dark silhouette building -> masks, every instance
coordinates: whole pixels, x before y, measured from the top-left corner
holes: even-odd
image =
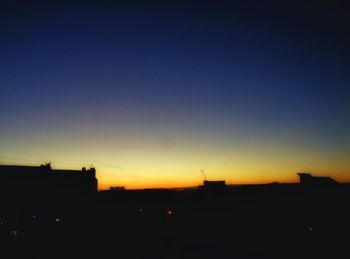
[[[109,191],[124,191],[127,189],[123,186],[111,186],[109,189]]]
[[[47,198],[54,198],[81,196],[96,193],[98,181],[97,181],[95,168],[76,170],[56,170],[52,169],[50,164],[38,166],[0,165],[0,193],[5,197],[18,200],[32,199],[31,200],[43,199],[43,195]]]
[[[309,187],[330,187],[339,185],[339,183],[330,177],[318,177],[320,176],[315,177],[308,173],[298,173],[298,174],[300,178],[300,183],[302,186]]]
[[[223,190],[227,188],[226,184],[224,180],[214,181],[212,181],[204,180],[202,186],[199,186],[199,189],[203,190],[214,191],[219,190]]]

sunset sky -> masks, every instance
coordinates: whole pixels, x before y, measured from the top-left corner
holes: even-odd
[[[328,175],[340,181],[350,181],[350,15],[336,0],[326,4],[304,1],[226,1],[152,1],[147,4],[115,1],[2,1],[0,9],[0,164],[38,165],[51,161],[53,168],[79,169],[92,165],[96,168],[100,189],[121,185],[131,188],[142,188],[194,186],[202,183],[202,169],[209,180],[225,180],[231,184],[299,181],[296,173],[306,171],[319,175]]]

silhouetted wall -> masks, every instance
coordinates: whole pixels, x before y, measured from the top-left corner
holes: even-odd
[[[45,165],[33,166],[0,165],[0,193],[4,201],[10,204],[34,204],[52,201],[59,201],[60,204],[72,201],[76,198],[82,197],[97,193],[97,182],[95,168],[78,170],[53,170],[49,164]]]

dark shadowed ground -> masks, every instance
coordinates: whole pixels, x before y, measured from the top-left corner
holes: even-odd
[[[350,225],[349,220],[349,189],[345,186],[334,188],[317,189],[303,188],[299,184],[291,185],[278,184],[252,187],[235,187],[213,191],[200,190],[176,191],[159,190],[103,192],[87,197],[68,197],[48,202],[30,201],[23,197],[16,201],[19,206],[10,202],[15,200],[8,198],[2,209],[0,230],[1,236],[1,252],[7,256],[1,258],[82,258],[86,257],[105,258],[348,258],[348,245]]]

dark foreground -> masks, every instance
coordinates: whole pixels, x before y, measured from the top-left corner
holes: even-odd
[[[66,197],[29,200],[33,197],[3,197],[0,218],[1,258],[350,258],[348,248],[350,237],[349,191],[345,186],[333,189],[305,189],[298,185],[280,185],[233,188],[211,192],[203,190],[179,191],[136,191],[104,192],[86,197]]]

